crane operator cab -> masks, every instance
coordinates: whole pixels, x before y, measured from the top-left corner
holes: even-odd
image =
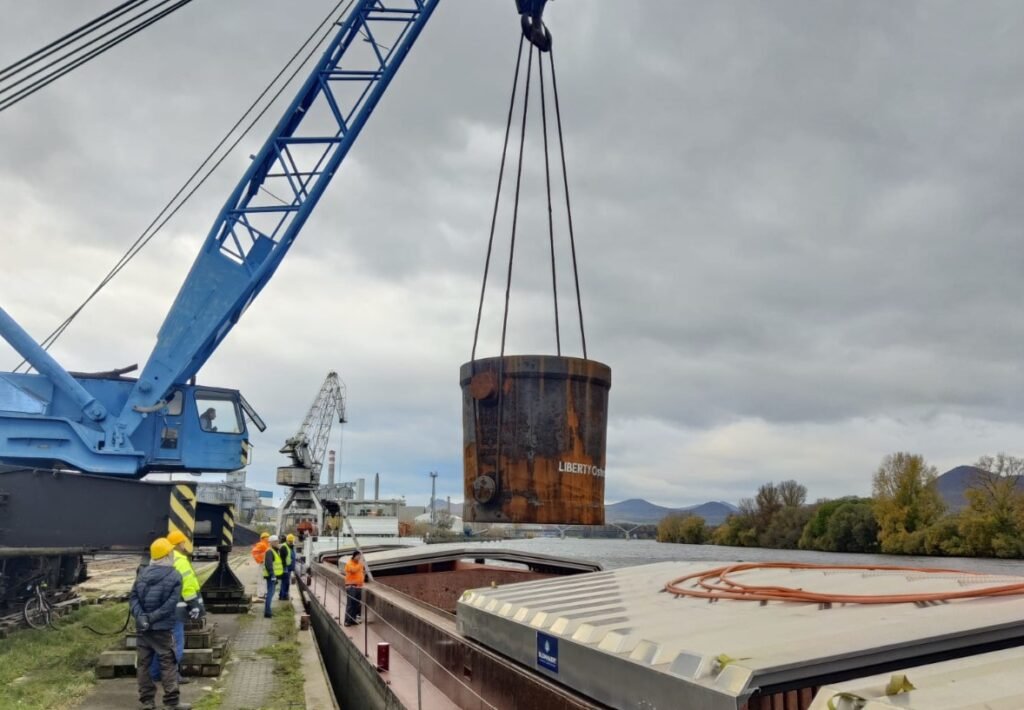
[[[149,470],[231,471],[250,464],[252,447],[248,439],[247,420],[263,432],[265,424],[249,403],[238,391],[189,385],[178,387],[169,394],[164,407],[150,415],[152,435],[156,444],[153,448],[155,457],[150,463]]]
[[[0,372],[0,464],[41,468],[75,469],[88,473],[139,478],[154,472],[232,472],[247,465],[252,457],[247,422],[264,431],[265,423],[237,390],[175,383],[153,406],[132,406],[127,403],[137,380],[114,373],[68,375],[58,386],[50,378],[37,374]],[[104,416],[94,421],[84,411],[104,411]],[[82,401],[89,403],[83,411]]]

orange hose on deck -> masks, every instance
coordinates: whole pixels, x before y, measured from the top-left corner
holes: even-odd
[[[1024,582],[966,590],[911,594],[858,595],[852,594],[822,593],[781,586],[765,586],[745,584],[730,578],[732,574],[759,569],[784,569],[799,570],[908,572],[918,574],[954,574],[967,578],[985,578],[993,576],[966,572],[961,570],[871,565],[830,565],[803,563],[769,562],[765,563],[739,563],[683,576],[666,583],[665,590],[675,595],[717,600],[767,601],[850,604],[878,604],[940,602],[963,599],[1024,595]]]

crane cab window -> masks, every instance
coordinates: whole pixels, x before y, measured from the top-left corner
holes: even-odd
[[[181,416],[183,409],[183,395],[181,391],[177,389],[167,401],[167,414],[171,416]]]
[[[200,426],[203,431],[233,434],[238,434],[243,430],[236,405],[234,401],[225,397],[208,394],[196,393],[197,412],[199,417]]]

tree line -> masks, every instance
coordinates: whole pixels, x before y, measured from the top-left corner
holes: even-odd
[[[850,497],[806,503],[807,488],[793,480],[766,483],[759,488],[755,496],[741,501],[738,510],[717,527],[709,527],[700,516],[673,513],[659,522],[657,540],[664,542],[846,552],[1024,558],[1024,459],[1002,454],[981,457],[975,465],[978,472],[965,494],[968,505],[958,511],[948,510],[937,488],[938,472],[920,455],[903,452],[887,455],[873,476],[871,498]]]

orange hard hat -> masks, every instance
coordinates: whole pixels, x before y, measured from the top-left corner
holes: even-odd
[[[174,530],[166,536],[167,541],[176,546],[183,543],[187,542],[188,538],[184,534],[178,530]]]

